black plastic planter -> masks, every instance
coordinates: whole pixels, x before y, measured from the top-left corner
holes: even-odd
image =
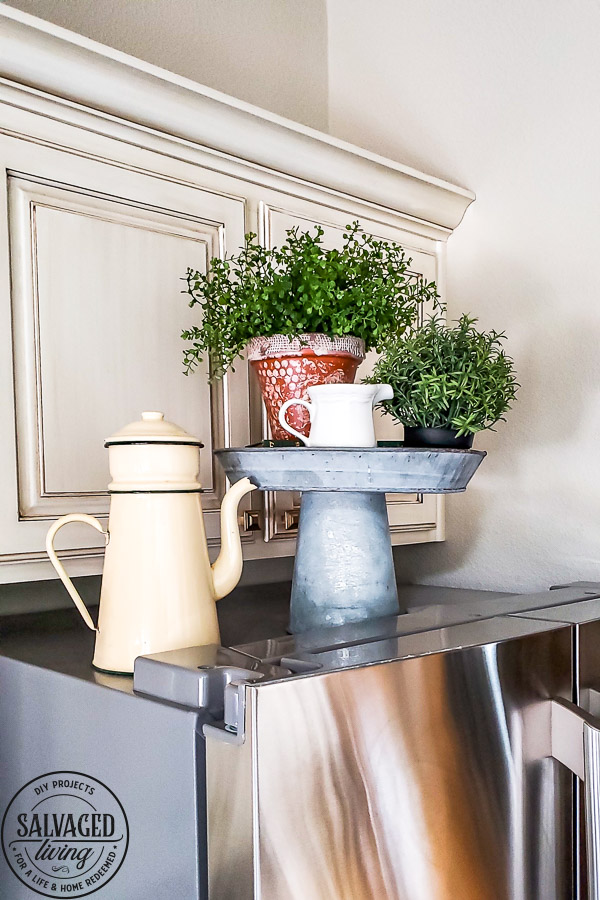
[[[414,427],[404,426],[404,445],[410,447],[440,447],[454,449],[471,449],[474,437],[472,433],[464,435],[458,436],[455,429],[439,427]]]

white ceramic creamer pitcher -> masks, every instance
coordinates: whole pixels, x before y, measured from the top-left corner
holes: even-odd
[[[110,513],[106,533],[97,517],[75,513],[61,517],[50,528],[46,541],[47,554],[88,627],[97,632],[93,665],[103,671],[131,674],[136,656],[220,641],[215,602],[236,587],[242,571],[242,553],[237,517],[238,502],[255,486],[245,477],[230,488],[221,505],[221,550],[214,566],[210,564],[201,505],[201,486],[198,478],[201,442],[176,425],[165,421],[161,412],[143,412],[141,420],[128,425],[107,440],[111,478],[108,490],[111,496]],[[70,522],[85,522],[106,535],[106,548],[97,627],[53,549],[57,531]]]
[[[283,428],[310,447],[371,447],[376,446],[373,417],[373,408],[376,403],[393,398],[393,390],[389,384],[326,384],[308,388],[309,402],[302,399],[290,399],[282,405],[279,414],[279,421]],[[309,438],[304,436],[289,425],[286,419],[286,409],[295,404],[300,404],[308,410],[311,423]]]

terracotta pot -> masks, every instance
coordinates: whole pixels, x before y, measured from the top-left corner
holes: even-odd
[[[365,357],[364,341],[351,336],[329,338],[322,334],[305,334],[291,339],[283,335],[254,338],[247,346],[247,356],[258,378],[267,413],[271,436],[275,440],[289,440],[291,435],[279,425],[278,416],[281,405],[288,399],[308,399],[307,389],[316,385],[334,383],[353,383],[359,365]],[[297,405],[289,410],[288,420],[293,427],[303,435],[309,435],[310,422],[307,410]]]

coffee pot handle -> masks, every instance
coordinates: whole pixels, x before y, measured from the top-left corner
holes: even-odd
[[[52,564],[87,626],[94,631],[98,631],[85,605],[58,557],[54,548],[54,538],[60,528],[67,524],[74,522],[80,522],[90,525],[105,536],[106,545],[108,544],[109,534],[105,532],[99,520],[92,516],[85,514],[74,513],[60,517],[50,528],[46,537],[46,550]]]
[[[310,403],[302,399],[297,399],[293,398],[284,402],[281,407],[278,416],[279,422],[283,428],[303,442],[306,446],[310,446],[310,439],[294,429],[288,422],[285,415],[289,407],[296,405],[304,406],[308,411],[312,424],[312,407]]]

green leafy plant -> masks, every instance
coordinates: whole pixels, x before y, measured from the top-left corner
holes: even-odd
[[[329,336],[352,335],[365,341],[366,349],[382,350],[392,337],[400,337],[416,318],[418,306],[426,300],[438,302],[436,287],[410,272],[411,260],[401,247],[360,232],[358,222],[345,227],[342,249],[327,249],[322,245],[323,229],[317,226],[314,233],[299,231],[297,227],[287,231],[287,240],[278,248],[266,249],[258,244],[253,233],[247,234],[245,246],[238,255],[224,259],[213,258],[206,274],[188,268],[186,277],[189,306],[201,306],[201,323],[181,333],[189,343],[183,354],[187,374],[203,359],[210,359],[212,380],[223,376],[253,337],[282,334],[292,338],[307,333],[322,333]]]
[[[405,425],[413,427],[441,427],[455,429],[459,436],[492,427],[511,406],[518,388],[513,362],[503,349],[504,332],[482,332],[475,327],[476,319],[463,314],[454,326],[446,325],[439,316],[434,316],[419,328],[413,328],[400,340],[393,342],[376,364],[372,376],[365,380],[372,383],[390,383],[394,392],[394,399],[381,403],[383,410]]]

